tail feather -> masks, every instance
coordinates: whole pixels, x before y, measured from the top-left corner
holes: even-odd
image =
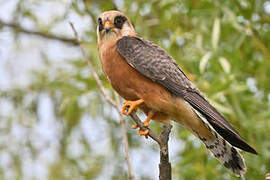
[[[198,115],[203,122],[204,124],[215,138],[208,140],[195,131],[192,132],[205,144],[205,145],[208,150],[213,153],[213,154],[224,166],[230,170],[235,174],[239,176],[241,176],[246,173],[246,166],[243,158],[239,152],[229,143],[221,136],[220,136],[208,122],[203,115],[202,115],[197,111],[195,110],[197,115]]]

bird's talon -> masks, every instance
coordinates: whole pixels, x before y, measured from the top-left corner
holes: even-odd
[[[122,114],[125,114],[126,116],[126,107],[124,105],[122,108]]]
[[[137,112],[137,107],[133,107],[131,106],[131,107],[130,106],[127,113],[128,115],[131,114],[132,111]],[[132,107],[132,108],[131,107]]]
[[[141,136],[145,136],[146,140],[148,137],[149,130],[148,129],[144,130],[140,129],[139,132],[139,133]]]
[[[144,121],[143,123],[144,127],[148,127],[150,124],[150,122],[148,121]]]
[[[140,100],[134,101],[125,101],[123,104],[122,110],[122,114],[128,115],[131,114],[132,111],[135,111],[136,112],[138,108],[139,105],[145,101],[141,99]]]
[[[139,128],[138,127],[138,125],[136,124],[134,124],[130,127],[133,129]]]
[[[150,124],[150,122],[155,113],[152,111],[150,111],[147,116],[147,119],[144,121],[143,122],[144,127],[148,127]]]

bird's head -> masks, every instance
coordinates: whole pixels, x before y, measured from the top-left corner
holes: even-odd
[[[106,11],[99,16],[98,21],[97,32],[98,38],[98,42],[104,41],[104,40],[108,41],[117,40],[122,37],[124,36],[135,35],[135,32],[133,27],[128,18],[122,13],[118,11]]]

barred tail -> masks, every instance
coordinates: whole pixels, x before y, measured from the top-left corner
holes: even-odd
[[[207,121],[200,113],[195,110],[197,114],[203,122],[204,124],[215,138],[210,141],[203,137],[198,134],[197,132],[193,131],[196,136],[203,142],[208,150],[212,152],[215,157],[227,168],[237,175],[240,176],[244,175],[246,172],[246,166],[243,158],[239,152],[229,143],[215,131],[212,127]]]

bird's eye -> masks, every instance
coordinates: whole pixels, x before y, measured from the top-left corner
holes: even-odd
[[[102,19],[100,18],[98,18],[98,24],[99,32],[103,30],[104,26],[103,28]]]
[[[121,29],[123,25],[126,20],[127,19],[123,16],[116,16],[114,20],[114,24],[116,28]]]

